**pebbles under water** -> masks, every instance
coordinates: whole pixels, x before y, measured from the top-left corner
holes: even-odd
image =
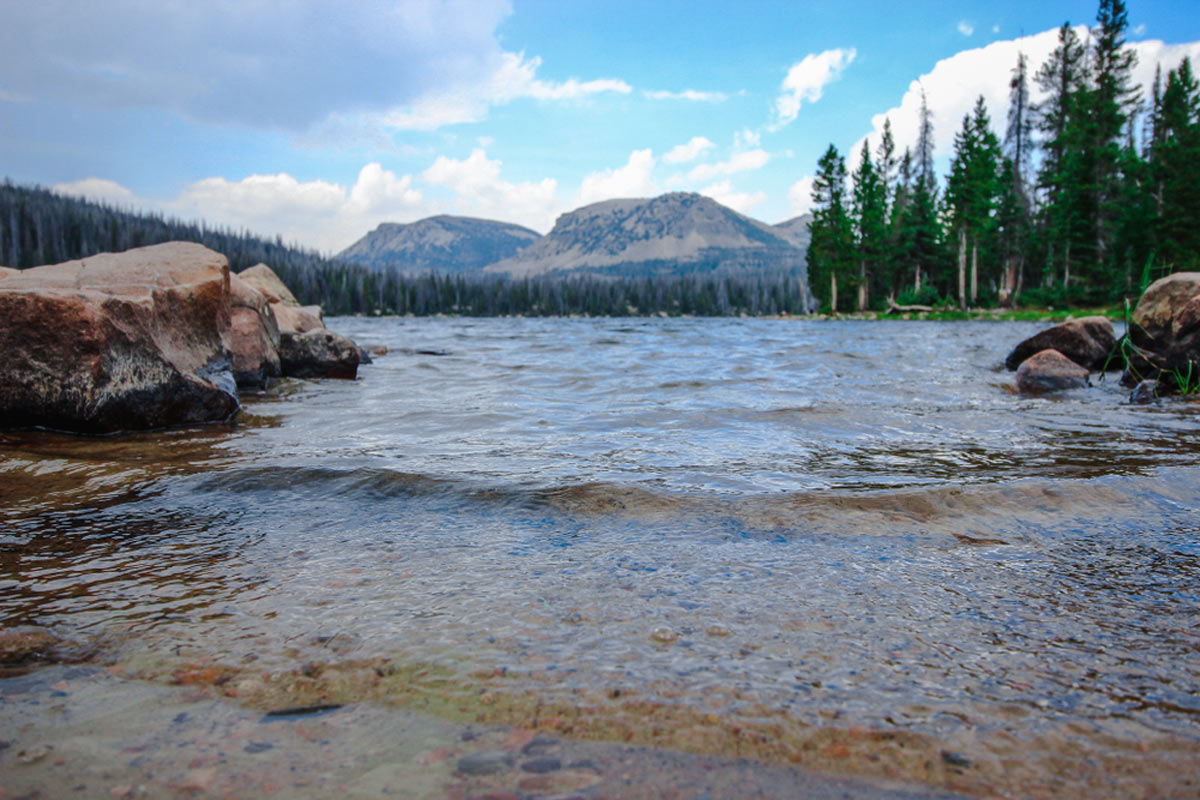
[[[866,323],[783,320],[338,320],[335,330],[391,348],[353,382],[288,383],[248,402],[237,425],[98,439],[13,431],[0,436],[0,622],[39,625],[96,649],[117,673],[192,686],[258,708],[382,701],[460,721],[544,729],[579,739],[617,740],[919,782],[970,793],[1035,796],[1199,794],[1200,600],[1200,405],[1128,406],[1114,375],[1087,390],[1035,400],[1011,394],[1002,358],[1038,324]]]

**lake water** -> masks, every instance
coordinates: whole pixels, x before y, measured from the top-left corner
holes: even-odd
[[[1115,374],[1088,389],[1045,399],[1015,396],[1001,364],[1010,347],[1045,324],[738,320],[331,319],[331,328],[391,350],[351,381],[286,382],[245,402],[237,424],[97,439],[18,431],[0,434],[0,624],[38,624],[90,648],[119,675],[204,687],[251,707],[376,701],[453,720],[551,731],[574,739],[627,742],[717,756],[741,756],[987,796],[1200,796],[1200,404],[1129,405]]]

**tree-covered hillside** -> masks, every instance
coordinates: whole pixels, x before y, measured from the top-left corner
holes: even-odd
[[[787,274],[745,276],[688,275],[616,279],[586,276],[515,279],[492,275],[413,275],[369,270],[355,263],[323,257],[314,252],[242,232],[129,211],[61,195],[42,188],[17,186],[8,181],[0,185],[0,264],[23,268],[176,240],[197,242],[226,255],[234,272],[262,262],[274,269],[304,304],[320,304],[328,314],[389,314],[536,315],[540,316],[689,314],[703,316],[801,314],[807,311],[805,286],[802,277]]]

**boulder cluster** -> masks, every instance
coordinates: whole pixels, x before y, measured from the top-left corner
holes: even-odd
[[[269,267],[262,264],[232,276],[226,257],[195,243],[173,242],[114,254],[104,253],[79,260],[21,270],[0,268],[0,424],[0,428],[33,427],[98,434],[229,420],[239,411],[238,390],[261,389],[278,376],[355,378],[360,353],[355,343],[325,328],[319,307],[302,307]]]
[[[1131,316],[1127,333],[1119,340],[1115,338],[1111,323],[1104,317],[1087,317],[1055,325],[1018,344],[1008,356],[1004,365],[1016,373],[1016,389],[1023,394],[1037,394],[1086,387],[1092,372],[1122,369],[1122,384],[1133,389],[1131,402],[1148,402],[1165,395],[1200,393],[1200,273],[1182,272],[1169,275],[1150,285],[1143,294]]]

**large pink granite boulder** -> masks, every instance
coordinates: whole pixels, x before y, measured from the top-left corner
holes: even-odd
[[[294,295],[271,268],[262,262],[239,273],[238,276],[256,289],[265,296],[268,302],[292,306],[300,306]]]
[[[259,291],[236,275],[230,275],[233,372],[237,385],[241,388],[265,388],[272,378],[281,376],[279,350],[279,328],[271,305]]]
[[[37,427],[91,433],[139,430],[230,419],[239,409],[231,367],[231,309],[227,258],[198,244],[176,242],[23,270],[0,281],[0,427]]]

